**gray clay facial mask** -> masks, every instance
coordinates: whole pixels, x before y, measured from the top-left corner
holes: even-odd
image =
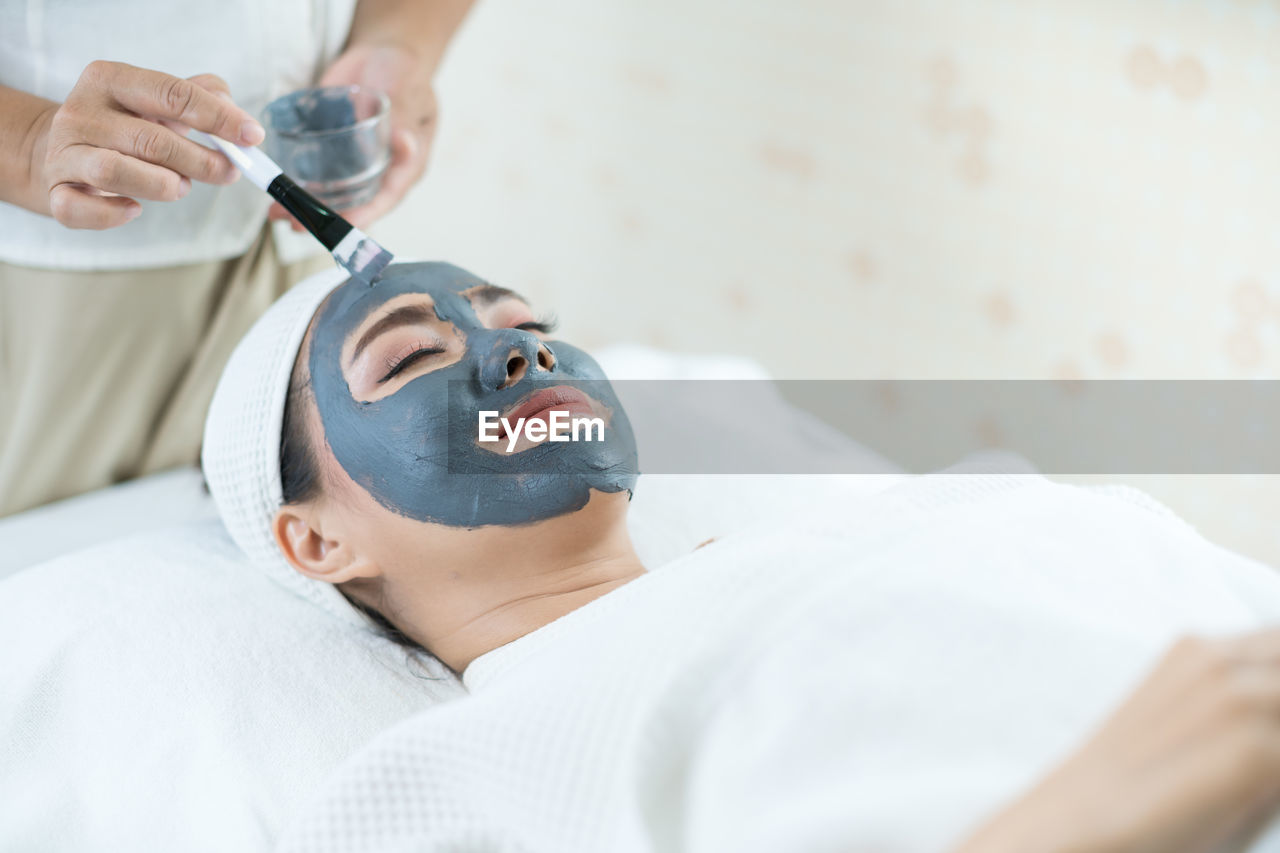
[[[592,491],[617,492],[634,489],[638,471],[635,440],[627,417],[599,365],[586,353],[559,340],[544,341],[555,361],[548,367],[537,364],[539,340],[532,332],[514,328],[486,329],[463,291],[488,284],[462,269],[443,263],[390,265],[374,287],[350,280],[328,297],[314,328],[308,367],[326,440],[347,474],[384,506],[400,514],[418,520],[465,527],[525,524],[569,513],[585,506]],[[388,396],[370,401],[356,400],[342,370],[344,343],[373,313],[403,294],[428,294],[434,302],[434,315],[451,326],[466,344],[460,360],[415,376]],[[545,442],[509,455],[482,448],[478,440],[478,420],[480,411],[508,412],[537,391],[558,386],[577,388],[610,414],[602,441]],[[516,352],[529,362],[523,377],[507,387],[509,361]]]

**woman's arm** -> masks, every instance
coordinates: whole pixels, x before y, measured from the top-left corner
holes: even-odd
[[[1151,675],[1084,746],[1034,788],[980,828],[955,853],[1018,853],[1029,850],[1067,853],[1191,853],[1240,847],[1256,834],[1280,807],[1280,630],[1274,629],[1227,640],[1186,639],[1176,644]]]
[[[413,52],[418,62],[433,75],[440,65],[447,46],[475,0],[360,0],[355,11],[346,46],[347,50],[360,45],[399,45]]]
[[[47,195],[38,191],[33,167],[37,159],[42,157],[44,133],[49,117],[58,106],[55,102],[8,87],[0,86],[0,116],[5,117],[0,123],[0,201],[48,215]]]

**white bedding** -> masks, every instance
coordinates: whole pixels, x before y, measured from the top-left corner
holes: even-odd
[[[216,511],[198,470],[193,467],[177,469],[115,486],[5,518],[0,518],[0,579],[33,565],[94,545],[176,525],[216,520]]]
[[[132,850],[263,850],[306,795],[344,757],[395,721],[459,692],[455,679],[432,681],[414,675],[395,646],[370,634],[360,634],[248,568],[215,521],[142,534],[64,557],[0,583],[0,851]]]
[[[1280,622],[1280,580],[1268,568],[1214,546],[1167,512],[1130,490],[1099,492],[1027,478],[941,476],[915,479],[881,494],[833,505],[831,517],[737,533],[659,569],[478,660],[464,674],[471,696],[430,709],[396,726],[346,763],[293,826],[278,849],[290,853],[414,850],[420,853],[515,850],[533,853],[675,850],[705,852],[941,851],[1077,746],[1182,632],[1234,632]],[[1280,833],[1273,831],[1253,846],[1254,851],[1280,851]]]

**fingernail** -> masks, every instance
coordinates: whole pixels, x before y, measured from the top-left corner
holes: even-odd
[[[178,199],[184,197],[189,191],[191,187],[191,180],[185,176],[181,178],[177,195]]]
[[[135,205],[127,208],[125,221],[127,222],[136,219],[141,214],[142,210],[141,205]]]
[[[229,102],[233,102],[233,99],[229,92],[219,90],[215,92],[216,96],[224,100]]]
[[[265,137],[265,131],[261,124],[254,120],[250,119],[245,121],[240,128],[240,139],[242,144],[252,146],[261,143]]]

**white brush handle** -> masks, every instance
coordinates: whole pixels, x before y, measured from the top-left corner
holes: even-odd
[[[214,136],[192,130],[192,137],[209,145],[220,149],[256,186],[265,191],[273,180],[284,171],[258,147],[243,147]]]

